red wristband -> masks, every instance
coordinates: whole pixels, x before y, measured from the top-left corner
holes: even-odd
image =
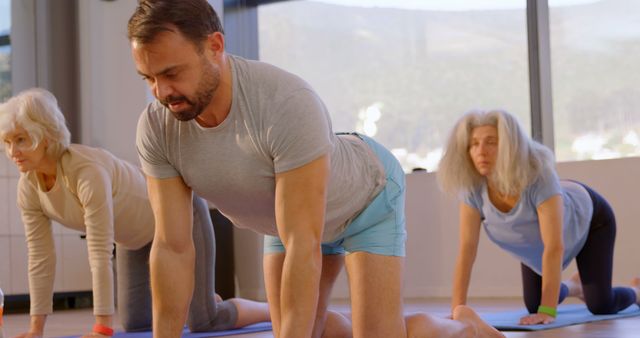
[[[99,324],[95,324],[93,327],[93,332],[98,333],[102,335],[109,336],[113,336],[114,332],[115,331],[111,328],[107,326]]]

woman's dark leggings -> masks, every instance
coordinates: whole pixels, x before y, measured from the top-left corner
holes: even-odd
[[[586,243],[576,258],[577,266],[582,284],[585,302],[591,313],[596,314],[612,314],[624,309],[636,302],[636,295],[633,289],[626,287],[612,287],[612,279],[613,257],[616,229],[615,216],[608,202],[600,195],[586,185],[582,184],[587,190],[593,202],[593,214]],[[524,300],[529,313],[536,313],[541,300],[542,277],[525,265],[521,263]],[[559,303],[568,295],[568,287],[563,283],[561,287]]]

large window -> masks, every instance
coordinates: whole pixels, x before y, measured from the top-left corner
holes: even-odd
[[[457,118],[468,109],[504,108],[516,114],[526,130],[530,129],[530,111],[527,42],[526,1],[428,0],[379,0],[375,1],[349,0],[281,1],[258,7],[259,60],[276,65],[300,76],[313,86],[328,106],[335,131],[358,131],[374,137],[393,151],[406,170],[419,167],[435,170],[448,134]]]
[[[10,35],[11,17],[10,4],[11,0],[0,0],[0,102],[2,102],[6,99],[11,96],[11,79],[10,56],[11,52],[10,41]]]
[[[600,159],[640,155],[640,86],[638,80],[640,73],[640,0],[621,0],[581,1],[572,5],[561,5],[567,1],[550,0],[550,20],[554,121],[555,126],[556,156],[560,160]]]

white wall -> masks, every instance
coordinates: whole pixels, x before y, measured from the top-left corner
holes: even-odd
[[[146,84],[137,73],[131,56],[127,33],[127,21],[135,9],[136,1],[79,1],[78,13],[79,27],[80,75],[81,139],[82,143],[107,149],[119,157],[135,163],[138,162],[135,146],[135,132],[138,118],[147,103]]]

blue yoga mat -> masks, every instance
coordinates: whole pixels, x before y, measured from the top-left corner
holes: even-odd
[[[520,319],[529,313],[525,310],[519,310],[495,313],[490,313],[482,314],[481,317],[498,330],[509,331],[533,331],[550,329],[572,325],[597,321],[631,317],[640,315],[640,308],[634,304],[616,314],[604,315],[595,315],[588,311],[584,304],[570,304],[559,306],[556,320],[552,323],[543,325],[518,325]]]
[[[220,337],[249,333],[267,331],[272,331],[272,326],[270,322],[262,322],[243,327],[243,328],[220,331],[191,333],[186,328],[183,332],[182,337],[187,338],[197,338]],[[116,332],[113,337],[116,338],[152,338],[152,331],[145,331],[143,332]],[[75,338],[80,336],[68,336],[60,338]]]

